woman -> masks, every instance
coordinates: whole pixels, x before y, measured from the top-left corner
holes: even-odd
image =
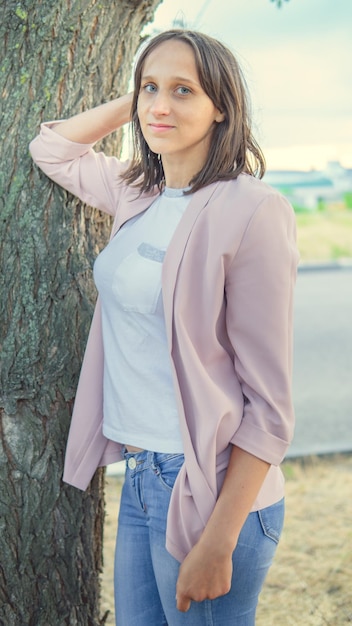
[[[40,135],[30,144],[33,158],[48,176],[86,202],[114,216],[111,241],[96,260],[94,273],[99,295],[81,373],[67,449],[64,481],[85,490],[97,466],[126,458],[126,475],[120,506],[115,563],[116,623],[120,626],[232,625],[247,626],[254,624],[257,599],[281,534],[284,510],[284,487],[280,464],[293,434],[293,414],[291,394],[292,297],[297,261],[293,210],[283,197],[255,177],[264,173],[264,158],[252,136],[244,82],[233,54],[218,41],[197,32],[174,30],[156,36],[145,48],[136,64],[134,92],[60,123],[43,124]],[[127,165],[93,150],[94,143],[132,119],[135,144],[133,161]]]

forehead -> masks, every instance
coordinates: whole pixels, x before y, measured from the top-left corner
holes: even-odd
[[[170,74],[176,73],[178,75],[182,75],[186,72],[198,75],[194,53],[190,45],[180,40],[168,40],[157,45],[154,49],[149,52],[144,61],[142,68],[142,75],[158,72],[168,69]]]

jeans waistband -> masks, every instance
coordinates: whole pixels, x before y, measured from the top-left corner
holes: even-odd
[[[143,469],[149,467],[154,467],[160,464],[169,460],[174,459],[181,457],[184,458],[183,453],[164,453],[156,452],[148,450],[144,450],[140,452],[129,452],[125,447],[122,450],[128,469]],[[134,459],[134,464],[129,463],[129,459]]]

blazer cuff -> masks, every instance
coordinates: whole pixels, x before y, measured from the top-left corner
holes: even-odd
[[[231,440],[231,443],[261,459],[272,465],[278,466],[282,461],[291,442],[283,439],[271,433],[264,431],[247,421],[243,420],[239,428]]]

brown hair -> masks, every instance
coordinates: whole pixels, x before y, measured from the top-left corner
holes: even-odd
[[[133,155],[131,163],[124,176],[125,180],[130,184],[135,183],[142,192],[149,191],[156,185],[162,187],[164,174],[160,157],[150,150],[143,136],[137,112],[137,105],[144,62],[151,51],[163,42],[174,39],[190,45],[194,53],[196,65],[201,86],[213,103],[224,115],[224,121],[217,123],[214,129],[208,157],[203,167],[190,181],[190,194],[215,181],[234,179],[242,172],[262,178],[265,172],[265,161],[262,151],[252,135],[247,87],[239,64],[229,49],[216,39],[195,31],[177,29],[164,32],[156,36],[146,45],[137,62],[134,75],[134,94],[132,103],[131,116],[133,136]]]

